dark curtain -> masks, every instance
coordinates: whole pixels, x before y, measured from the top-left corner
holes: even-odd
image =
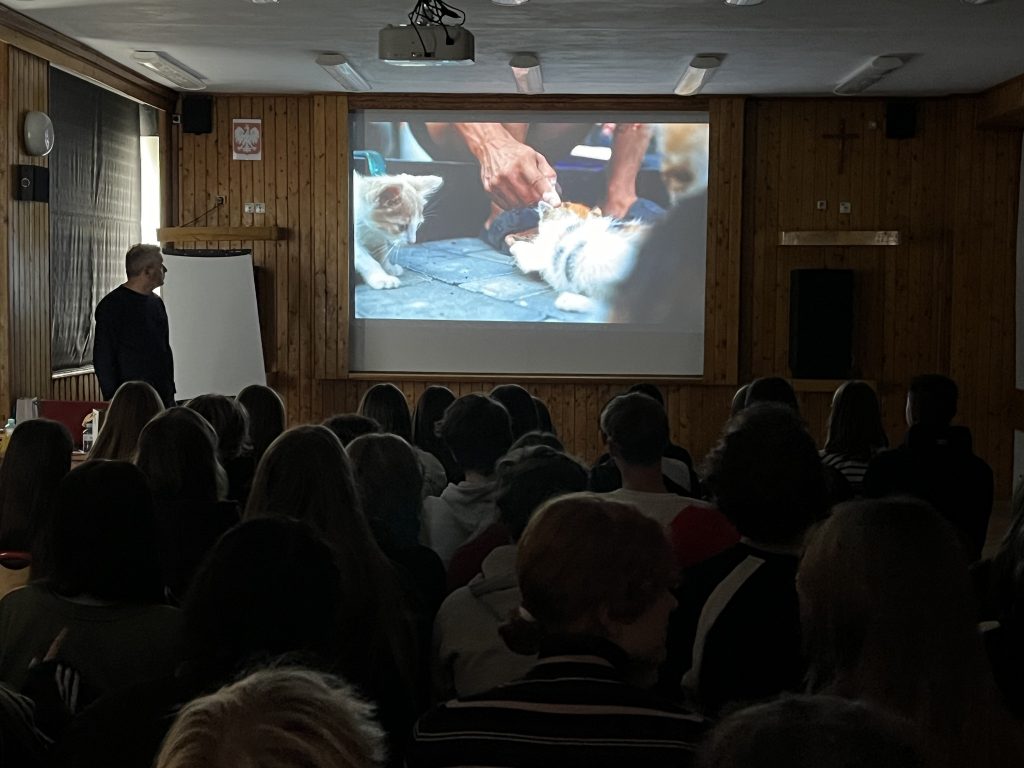
[[[92,363],[95,306],[104,295],[124,281],[124,253],[141,238],[140,125],[139,104],[57,69],[50,69],[50,115],[54,125],[55,143],[49,157],[50,179],[50,273],[52,330],[52,365],[54,370],[69,369]]]

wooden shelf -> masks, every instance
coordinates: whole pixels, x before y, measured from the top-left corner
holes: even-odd
[[[281,240],[287,238],[287,228],[272,226],[243,226],[241,227],[170,227],[157,229],[158,240],[163,244],[191,242],[251,241],[266,241]]]
[[[872,231],[848,230],[831,230],[827,231],[780,231],[779,246],[898,246],[900,242],[900,232],[892,230]]]

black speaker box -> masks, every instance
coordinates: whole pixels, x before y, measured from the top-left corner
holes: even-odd
[[[18,200],[49,203],[49,169],[43,166],[31,165],[15,165],[13,174],[14,186],[14,198]]]
[[[886,132],[886,138],[893,139],[908,139],[916,137],[917,125],[917,103],[912,101],[887,101],[886,106],[885,124]]]
[[[793,378],[830,379],[846,379],[852,374],[853,300],[854,279],[852,270],[798,269],[791,272],[789,362]]]
[[[210,134],[213,129],[213,98],[208,96],[185,96],[182,100],[181,122],[184,133],[192,134]]]

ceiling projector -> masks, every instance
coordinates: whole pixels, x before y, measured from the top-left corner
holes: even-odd
[[[469,65],[474,62],[475,46],[473,33],[461,26],[434,24],[427,25],[410,24],[406,25],[387,25],[379,31],[379,58],[386,63],[401,66]]]

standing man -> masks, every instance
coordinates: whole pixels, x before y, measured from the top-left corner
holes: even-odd
[[[141,380],[153,385],[168,408],[174,404],[173,356],[170,348],[168,320],[163,300],[152,292],[164,284],[166,271],[159,245],[137,244],[129,248],[125,258],[127,281],[101,299],[95,311],[96,331],[94,346],[94,366],[104,399],[110,400],[119,386],[128,380]]]

